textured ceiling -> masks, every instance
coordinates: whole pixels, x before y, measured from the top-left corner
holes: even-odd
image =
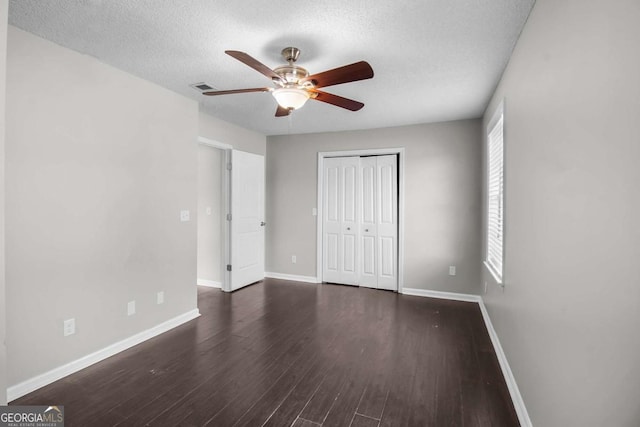
[[[535,0],[420,0],[386,1],[378,0],[272,1],[163,0],[12,0],[9,7],[10,24],[77,51],[199,101],[201,110],[222,119],[267,135],[363,129],[481,117]],[[375,73],[374,79],[328,87],[326,91],[364,102],[366,107],[356,113],[312,100],[289,117],[275,118],[276,102],[268,92],[205,97],[188,85],[202,81],[220,90],[271,86],[267,78],[225,54],[225,49],[244,51],[272,68],[284,64],[279,52],[288,45],[302,49],[297,63],[314,73],[363,60],[370,63]]]

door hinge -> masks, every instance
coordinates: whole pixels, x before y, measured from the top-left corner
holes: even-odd
[[[232,214],[227,214],[226,217],[227,220],[230,221],[232,220]]]
[[[227,166],[227,170],[232,170],[232,163],[227,163],[226,168]]]
[[[228,271],[232,271],[232,266],[231,264],[227,264],[226,266],[226,270]]]

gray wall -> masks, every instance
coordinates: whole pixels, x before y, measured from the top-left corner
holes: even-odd
[[[5,180],[4,176],[5,160],[5,128],[6,124],[5,115],[6,75],[6,50],[7,34],[8,4],[8,0],[0,0],[0,405],[5,405],[7,401],[6,391],[7,387],[6,362],[6,347],[5,343],[6,335],[6,297],[5,274],[5,233],[4,229],[5,217]]]
[[[601,1],[537,0],[499,86],[485,116],[485,125],[498,103],[505,99],[506,207],[505,273],[506,287],[503,294],[485,270],[484,279],[490,284],[485,302],[535,426],[640,426],[640,332],[640,287],[638,261],[640,254],[640,192],[637,187],[640,182],[640,48],[640,4],[637,0]]]
[[[7,84],[6,216],[7,332],[9,386],[79,358],[197,307],[196,280],[197,137],[198,103],[10,26],[8,37]],[[77,334],[63,338],[63,319],[76,318]],[[137,315],[127,316],[127,301],[137,301]],[[191,222],[179,222],[181,209],[191,210]],[[156,291],[165,291],[165,304],[156,305]]]
[[[200,111],[198,124],[199,126],[199,136],[204,137],[222,143],[230,145],[235,149],[256,154],[265,155],[266,151],[266,136],[221,120]]]
[[[268,272],[316,277],[316,218],[311,213],[317,202],[317,152],[375,148],[404,147],[406,156],[405,249],[405,278],[404,287],[464,293],[478,293],[477,282],[480,269],[480,250],[481,132],[479,120],[462,121],[360,131],[267,137],[267,195],[266,268]],[[448,265],[457,265],[457,276],[448,276]],[[298,263],[292,264],[291,255],[296,255]]]
[[[198,247],[197,276],[198,280],[212,281],[221,284],[223,280],[221,265],[224,255],[223,250],[224,238],[222,217],[223,213],[222,198],[222,176],[224,160],[224,151],[204,145],[199,145],[198,150]],[[209,208],[211,213],[206,213]]]

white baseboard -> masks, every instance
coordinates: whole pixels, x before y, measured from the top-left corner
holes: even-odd
[[[481,297],[477,295],[448,292],[436,291],[413,288],[408,288],[404,287],[402,290],[402,294],[408,295],[452,300],[468,302],[481,302]]]
[[[518,417],[521,427],[532,427],[532,423],[516,382],[504,352],[483,301],[480,299],[479,304],[483,318],[498,359],[506,383]]]
[[[220,282],[209,280],[201,279],[197,279],[197,285],[200,286],[210,287],[217,288],[222,288],[222,283]]]
[[[302,282],[309,283],[318,284],[316,283],[321,283],[317,277],[307,276],[302,276],[286,274],[271,272],[265,272],[265,277],[270,278],[286,280]]]
[[[402,293],[407,295],[445,299],[468,302],[474,302],[478,303],[489,335],[505,380],[521,426],[524,427],[532,427],[532,423],[516,382],[506,357],[481,296],[469,294],[462,294],[446,292],[426,290],[413,288],[403,288]]]
[[[18,384],[8,387],[7,392],[7,400],[10,402],[29,393],[94,364],[143,342],[200,316],[199,309],[194,309],[132,336],[81,358],[27,380]]]

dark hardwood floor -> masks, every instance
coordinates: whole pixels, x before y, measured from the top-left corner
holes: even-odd
[[[477,304],[400,295],[391,292],[335,285],[316,285],[269,279],[230,294],[208,288],[198,288],[201,317],[12,402],[19,405],[52,404],[64,405],[66,426],[289,426],[302,427],[335,426],[518,426],[517,417]]]

